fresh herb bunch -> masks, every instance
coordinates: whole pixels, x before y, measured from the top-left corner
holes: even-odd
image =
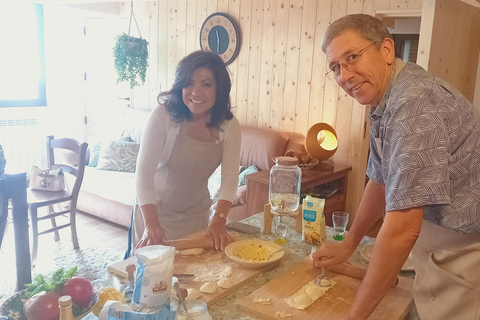
[[[130,36],[124,33],[117,37],[116,43],[114,47],[114,63],[118,76],[117,83],[128,81],[132,90],[134,86],[138,86],[140,85],[137,79],[138,75],[143,85],[145,82],[146,72],[148,65],[148,42],[144,39]]]
[[[48,278],[40,274],[36,276],[32,284],[26,284],[26,297],[29,298],[38,293],[44,291],[55,291],[60,292],[65,283],[73,277],[77,271],[77,267],[75,266],[69,270],[65,270],[61,268],[57,270]]]

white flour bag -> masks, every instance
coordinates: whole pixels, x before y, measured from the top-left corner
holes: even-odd
[[[159,245],[154,245],[141,248],[135,251],[136,256],[138,260],[138,267],[136,273],[134,291],[132,301],[142,307],[154,309],[160,309],[166,306],[169,302],[172,282],[175,251],[174,247]]]

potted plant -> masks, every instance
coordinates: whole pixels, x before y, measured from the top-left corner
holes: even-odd
[[[117,37],[117,40],[114,49],[114,64],[118,75],[117,82],[129,81],[131,90],[135,86],[140,86],[139,82],[137,80],[137,76],[141,81],[143,85],[145,81],[146,72],[148,65],[148,42],[144,39],[130,36],[124,33]]]

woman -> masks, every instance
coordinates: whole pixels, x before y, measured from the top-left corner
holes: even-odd
[[[159,106],[152,110],[146,125],[137,161],[136,176],[136,186],[137,204],[134,209],[132,243],[134,248],[160,244],[168,245],[168,240],[177,239],[208,227],[205,236],[213,237],[216,249],[223,249],[234,239],[226,232],[225,221],[237,189],[241,133],[238,121],[232,114],[229,95],[231,87],[230,77],[223,61],[213,52],[196,51],[183,58],[177,67],[175,79],[172,89],[159,95]],[[222,179],[218,202],[210,221],[212,203],[208,189],[208,178],[221,163]]]

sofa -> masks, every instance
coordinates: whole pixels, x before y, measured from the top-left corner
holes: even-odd
[[[117,137],[90,142],[90,158],[85,173],[77,204],[77,209],[82,212],[87,213],[121,226],[128,227],[135,199],[134,181],[136,157],[141,139],[142,131],[150,110],[146,109],[131,109],[125,116],[126,121],[122,121]],[[243,126],[241,128],[242,136],[239,175],[239,185],[235,199],[227,218],[227,223],[240,220],[255,213],[247,211],[247,195],[246,175],[269,169],[274,165],[273,159],[277,156],[284,155],[287,151],[292,150],[306,154],[304,143],[305,137],[301,134],[280,132],[268,129]],[[220,167],[210,177],[208,185],[213,201],[220,185]]]

